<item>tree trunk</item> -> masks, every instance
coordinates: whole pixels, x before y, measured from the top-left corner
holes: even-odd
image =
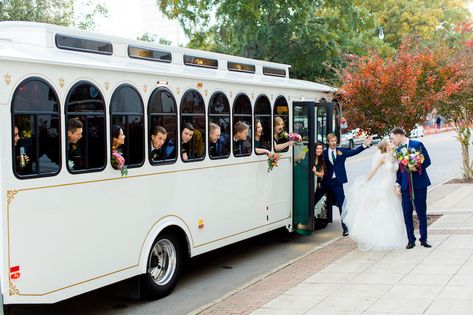
[[[461,145],[462,154],[463,162],[463,178],[466,179],[473,179],[473,174],[472,163],[470,163],[470,158],[469,149],[470,145],[471,133],[469,126],[463,126],[465,127],[460,127],[456,128],[457,134],[457,138],[459,141]]]

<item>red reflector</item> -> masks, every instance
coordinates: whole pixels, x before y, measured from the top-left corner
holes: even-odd
[[[14,266],[10,268],[10,272],[18,272],[20,269],[20,267],[18,266]]]

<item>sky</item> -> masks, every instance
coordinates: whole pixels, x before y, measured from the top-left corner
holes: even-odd
[[[92,0],[93,3],[102,3],[108,8],[108,18],[100,17],[96,19],[97,26],[95,31],[100,33],[135,39],[145,33],[156,34],[160,38],[168,39],[175,46],[184,45],[189,41],[182,30],[178,22],[170,20],[163,16],[158,8],[156,0]],[[81,0],[75,0],[77,5]]]

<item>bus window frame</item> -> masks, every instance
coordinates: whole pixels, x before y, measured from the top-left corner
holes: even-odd
[[[138,168],[143,166],[145,162],[146,158],[145,153],[145,144],[144,142],[146,139],[145,120],[144,103],[138,89],[129,83],[123,83],[116,87],[113,92],[110,98],[109,107],[109,124],[110,144],[114,143],[113,142],[112,128],[113,124],[113,116],[127,117],[127,123],[129,124],[128,120],[128,116],[137,116],[140,114],[129,112],[125,112],[118,114],[112,114],[112,100],[116,92],[120,89],[126,87],[130,88],[135,91],[140,100],[142,112],[141,113],[143,124],[142,122],[143,138],[143,142],[141,146],[142,150],[142,161],[138,164],[124,164],[129,168]],[[125,142],[128,137],[129,140],[129,128],[125,134]],[[112,159],[112,151],[110,148],[110,164]],[[120,126],[123,131],[124,127]]]
[[[148,100],[147,109],[148,131],[147,135],[148,145],[148,160],[151,166],[168,165],[175,164],[178,158],[180,151],[179,152],[180,147],[179,143],[180,141],[179,120],[178,105],[176,99],[174,95],[170,89],[164,86],[158,86],[151,92]],[[154,93],[159,93],[163,90],[170,94],[175,106],[174,118],[176,129],[176,140],[175,146],[176,154],[174,159],[169,159],[161,161],[155,162],[151,161],[151,135],[153,126],[151,126],[151,118],[154,116],[172,116],[168,113],[162,113],[153,112],[152,114],[150,110],[152,97]]]
[[[227,96],[223,91],[218,90],[213,93],[209,99],[207,107],[207,140],[209,139],[210,133],[209,135],[209,130],[208,126],[210,123],[210,116],[211,118],[210,110],[211,102],[214,97],[219,94],[220,94],[224,95],[227,100],[228,104],[228,109],[229,129],[229,145],[230,149],[227,155],[218,156],[214,157],[210,154],[210,140],[207,149],[209,158],[212,160],[217,160],[226,159],[230,157],[233,143],[232,142],[233,137],[232,136],[232,117],[230,105],[230,101]],[[224,115],[216,114],[211,114],[216,115],[211,117],[224,117]],[[219,127],[221,128],[220,124]]]
[[[202,116],[204,119],[204,129],[202,135],[204,137],[206,137],[208,132],[208,124],[206,112],[206,107],[205,100],[201,93],[197,89],[193,88],[188,88],[182,95],[179,106],[179,120],[178,139],[179,143],[178,150],[178,155],[180,156],[180,160],[184,163],[190,163],[203,161],[206,159],[208,147],[207,149],[207,139],[203,138],[204,148],[203,155],[201,158],[197,158],[189,159],[186,161],[182,159],[182,145],[181,140],[182,136],[183,120],[182,122],[183,117],[192,117],[195,115],[194,113],[190,114],[184,113],[182,112],[183,108],[184,97],[191,92],[195,92],[199,94],[202,99],[203,103],[203,112],[201,115],[200,113],[196,116]],[[196,128],[193,123],[194,131],[194,135],[197,128]],[[194,136],[190,139],[193,140]]]
[[[256,108],[257,104],[260,99],[264,98],[268,101],[269,107],[269,114],[259,114],[258,117],[269,117],[270,124],[269,128],[270,132],[269,137],[269,148],[264,148],[271,152],[273,151],[273,144],[274,140],[273,133],[274,135],[273,124],[273,113],[272,115],[273,110],[270,99],[269,98],[266,94],[262,93],[257,97],[254,105],[253,116],[253,130],[255,130],[256,126],[255,126],[257,119]],[[254,151],[256,155],[265,155],[256,153],[256,148],[254,144],[255,142],[255,138],[254,131],[253,136],[253,151]],[[262,126],[263,127],[263,131],[264,131],[264,127]]]
[[[58,176],[62,169],[62,149],[61,140],[62,134],[61,111],[61,103],[57,92],[54,88],[54,85],[44,78],[37,76],[33,76],[25,79],[20,82],[15,88],[12,97],[10,105],[11,128],[11,150],[12,162],[11,160],[12,171],[15,177],[20,180],[37,178]],[[13,103],[19,87],[26,84],[31,81],[39,81],[45,84],[52,90],[54,95],[57,100],[57,105],[58,109],[57,113],[58,125],[58,140],[59,150],[58,171],[53,173],[43,173],[45,174],[38,173],[27,175],[19,175],[15,168],[15,161],[16,159],[14,142],[13,142],[15,122],[15,116],[16,114],[13,107]],[[48,112],[42,113],[38,113],[30,112],[29,116],[30,115],[35,115],[35,120],[37,120],[37,115],[54,115]],[[39,135],[37,135],[35,140],[36,144],[36,155],[40,154],[39,153]],[[26,111],[25,115],[29,113]]]
[[[102,167],[98,168],[88,168],[84,170],[80,170],[76,171],[70,169],[68,163],[65,163],[69,174],[76,175],[87,173],[94,173],[101,172],[107,167],[108,163],[107,159],[108,157],[108,147],[109,143],[107,141],[107,104],[104,97],[104,93],[99,89],[97,85],[87,80],[79,80],[73,85],[71,87],[67,92],[64,104],[64,111],[65,121],[67,122],[69,118],[68,117],[67,102],[73,89],[85,83],[90,85],[97,89],[97,90],[101,95],[103,100],[104,106],[103,113],[104,125],[104,129],[105,133],[104,136],[104,140],[105,146],[103,147],[104,159],[104,163]],[[66,129],[65,140],[65,149],[66,161],[67,159],[68,150],[67,135],[67,131]],[[89,112],[84,112],[81,114],[75,114],[70,116],[88,116],[83,114]],[[84,134],[84,130],[86,130],[86,125],[83,121],[84,126],[82,135]],[[64,124],[65,128],[67,129],[67,123]],[[89,116],[99,116],[94,114]]]
[[[251,129],[254,129],[254,114],[253,116],[254,111],[253,109],[254,103],[253,105],[250,98],[246,93],[242,92],[239,92],[235,97],[233,101],[232,107],[231,120],[232,125],[231,127],[232,133],[231,137],[232,141],[231,149],[233,153],[233,157],[236,158],[248,157],[252,155],[254,151],[254,145],[253,147],[254,137],[254,131]],[[252,146],[248,154],[235,155],[234,150],[234,145],[233,141],[234,137],[233,132],[235,122],[236,123],[234,119],[235,115],[235,107],[237,99],[241,96],[245,96],[249,101],[250,107],[250,111],[251,111],[249,115],[247,114],[240,116],[242,117],[246,117],[247,115],[252,118],[251,119],[251,126],[249,126],[249,132],[251,132],[251,140],[249,141],[251,145]],[[237,114],[237,118],[238,117],[242,114]]]

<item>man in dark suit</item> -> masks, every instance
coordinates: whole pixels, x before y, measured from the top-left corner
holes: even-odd
[[[157,162],[161,162],[167,160],[176,158],[175,150],[175,146],[173,141],[167,138],[168,133],[164,127],[157,125],[151,130],[150,158],[153,163]]]
[[[209,153],[211,158],[215,158],[224,157],[228,155],[228,152],[226,143],[226,139],[228,139],[221,134],[221,130],[220,126],[214,123],[210,123],[209,126]]]
[[[249,126],[245,123],[240,121],[238,121],[234,126],[233,150],[235,156],[239,156],[250,155],[251,153],[251,143],[248,139]]]
[[[413,221],[413,211],[415,208],[419,220],[420,238],[421,245],[430,249],[431,246],[427,239],[427,206],[426,202],[427,196],[427,187],[431,185],[426,169],[431,163],[429,155],[426,149],[422,143],[418,141],[410,140],[406,135],[405,131],[401,128],[396,127],[391,132],[391,139],[394,144],[398,146],[397,151],[406,150],[408,152],[413,149],[422,153],[424,157],[424,161],[419,168],[408,171],[407,168],[399,168],[397,175],[396,185],[402,197],[402,204],[408,239],[407,249],[412,249],[415,245],[415,239]],[[412,173],[412,181],[409,185],[410,177],[410,173]]]
[[[337,147],[337,136],[331,132],[327,137],[329,148],[324,151],[324,158],[326,166],[326,170],[322,180],[320,193],[330,192],[336,201],[336,204],[339,209],[340,215],[342,212],[342,208],[345,198],[343,184],[348,182],[345,166],[345,162],[346,158],[359,154],[372,144],[372,136],[367,137],[362,145],[352,150],[344,148]],[[342,222],[343,236],[347,236],[349,232],[346,225]]]

